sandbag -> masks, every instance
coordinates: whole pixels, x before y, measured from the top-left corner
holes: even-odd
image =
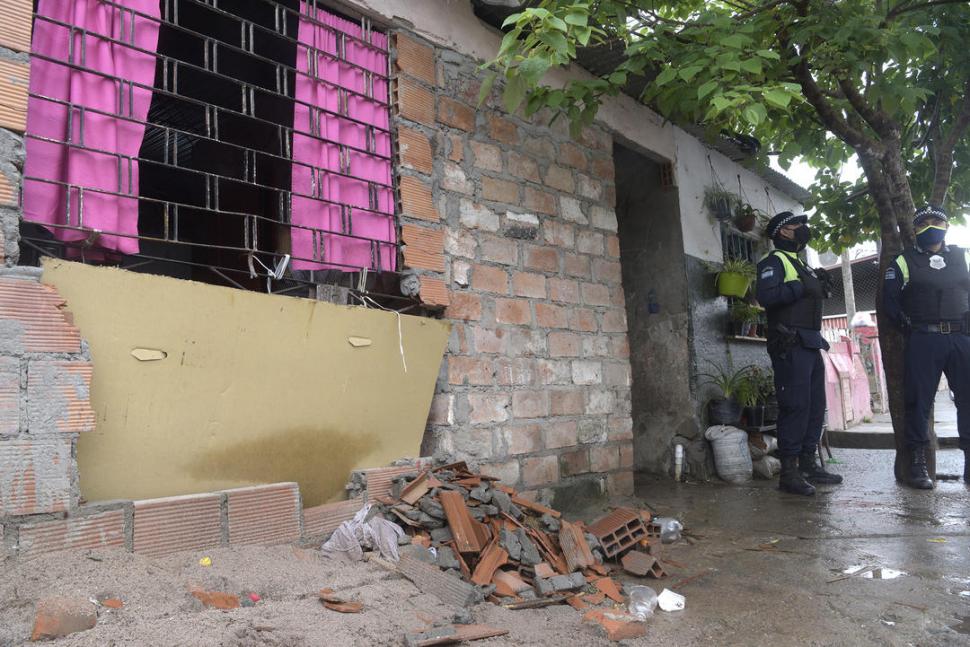
[[[705,433],[705,438],[711,442],[714,453],[715,465],[718,476],[725,481],[736,484],[751,481],[753,467],[751,455],[748,444],[748,436],[746,432],[738,428],[724,425],[717,425],[708,428]]]
[[[760,459],[753,461],[753,470],[755,476],[766,479],[771,479],[781,471],[781,461],[774,457],[766,455]]]

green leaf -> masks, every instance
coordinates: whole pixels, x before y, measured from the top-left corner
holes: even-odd
[[[763,58],[773,60],[780,60],[781,56],[776,52],[772,50],[764,49],[759,49],[756,53]]]
[[[714,108],[717,112],[721,112],[728,108],[732,104],[731,100],[728,99],[722,95],[718,95],[712,98],[712,103]]]
[[[576,38],[580,45],[585,46],[587,45],[593,32],[592,28],[588,26],[575,30]]]
[[[558,108],[562,103],[565,97],[564,93],[560,90],[555,90],[550,92],[547,98],[547,103],[550,107],[554,108]]]
[[[525,96],[527,89],[525,79],[519,74],[514,74],[508,79],[503,96],[504,104],[507,112],[511,114],[515,112],[521,104]]]
[[[781,108],[787,108],[791,101],[791,95],[783,90],[775,89],[770,89],[763,92],[763,97],[766,102]]]
[[[567,14],[564,19],[566,23],[576,26],[586,26],[588,23],[588,16],[585,12],[579,11],[574,9]]]
[[[756,75],[761,75],[763,71],[761,60],[756,58],[743,60],[740,65],[743,70]]]
[[[482,84],[478,98],[478,107],[482,106],[485,100],[490,94],[496,78],[497,74],[493,73],[488,75]]]
[[[668,83],[673,80],[676,76],[676,70],[672,67],[667,67],[655,78],[654,83],[658,86],[662,86]]]
[[[767,112],[764,106],[758,103],[747,105],[742,111],[742,115],[747,122],[753,126],[757,127],[767,116]]]
[[[525,60],[518,66],[519,72],[524,78],[527,84],[535,86],[550,67],[550,61],[546,58],[538,56],[534,56]]]
[[[627,81],[627,76],[626,72],[620,71],[616,71],[611,74],[608,78],[610,82],[615,85],[625,85]]]
[[[751,38],[740,34],[732,34],[725,37],[719,42],[724,46],[736,49],[742,49],[746,43],[751,42]]]
[[[690,82],[694,77],[694,76],[705,68],[702,66],[692,66],[679,70],[678,76],[686,82]]]
[[[566,22],[559,18],[554,16],[552,16],[545,21],[547,25],[551,28],[565,33],[568,29]]]
[[[564,56],[568,50],[566,36],[562,33],[555,31],[551,32],[547,31],[540,34],[540,40],[547,45],[557,53]]]
[[[516,44],[521,33],[521,29],[516,29],[509,32],[503,37],[498,54],[499,57],[501,57],[509,52]]]
[[[523,15],[520,11],[519,13],[515,13],[507,17],[503,22],[501,26],[502,29],[517,22]]]
[[[697,91],[697,99],[701,100],[703,99],[717,88],[718,84],[716,81],[708,81],[699,87]]]

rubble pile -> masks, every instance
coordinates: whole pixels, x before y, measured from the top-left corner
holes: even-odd
[[[659,578],[667,575],[658,557],[659,528],[653,525],[650,512],[619,507],[590,525],[566,521],[559,512],[526,498],[492,477],[473,473],[463,461],[399,476],[393,483],[389,495],[377,498],[385,518],[398,523],[406,533],[401,542],[413,545],[402,551],[396,569],[421,589],[457,606],[468,606],[484,599],[515,610],[564,603],[585,611],[588,620],[599,623],[609,635],[626,635],[635,628],[618,627],[636,619],[625,611],[626,598],[610,575],[618,561],[629,574]]]

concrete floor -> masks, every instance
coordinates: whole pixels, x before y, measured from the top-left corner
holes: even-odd
[[[677,589],[687,597],[687,610],[674,614],[662,613],[653,618],[648,636],[667,638],[670,645],[970,645],[970,487],[962,482],[940,482],[934,492],[918,492],[897,486],[892,476],[893,452],[878,450],[835,450],[841,464],[828,467],[846,476],[843,486],[828,488],[811,499],[778,493],[776,484],[758,480],[744,487],[721,484],[671,484],[670,480],[638,482],[638,496],[660,514],[679,517],[698,539],[693,545],[673,545],[666,554],[681,565],[663,585],[670,587],[687,577],[703,574]],[[892,580],[855,578],[832,582],[843,569],[858,565],[889,567],[907,574]],[[938,456],[941,472],[962,473],[962,452],[941,450]]]

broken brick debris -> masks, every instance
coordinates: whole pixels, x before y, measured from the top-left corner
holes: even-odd
[[[612,558],[635,546],[640,540],[648,537],[647,529],[639,512],[625,508],[618,508],[587,527],[588,531],[596,537],[602,547],[606,557]]]
[[[402,574],[424,592],[434,595],[444,603],[460,607],[466,607],[476,603],[483,597],[476,587],[442,570],[433,564],[429,564],[410,554],[402,554],[396,570]]]
[[[628,573],[638,576],[643,577],[652,572],[652,570],[657,563],[656,558],[643,552],[637,551],[630,551],[621,558],[621,564]]]
[[[534,569],[536,576],[544,578],[549,578],[553,577],[556,573],[549,565],[544,562],[535,565]]]
[[[598,578],[594,583],[595,587],[607,597],[616,602],[621,603],[625,601],[615,581],[608,577]]]
[[[507,630],[476,624],[466,624],[462,625],[450,625],[436,628],[420,633],[409,634],[405,636],[405,646],[410,647],[428,647],[458,643],[464,641],[471,641],[501,636],[508,634]]]
[[[53,639],[94,628],[97,622],[97,613],[96,606],[89,600],[85,598],[61,597],[50,597],[39,600],[36,606],[35,617],[31,639],[33,641]]]
[[[359,602],[347,601],[342,598],[330,588],[320,589],[319,598],[325,608],[341,613],[360,613],[363,609],[363,604]]]
[[[214,591],[207,591],[199,589],[194,589],[190,593],[199,600],[205,607],[226,610],[235,609],[240,607],[240,601],[237,595]]]
[[[460,553],[480,553],[483,547],[483,540],[486,532],[479,522],[472,518],[464,498],[460,492],[448,490],[439,492],[438,498],[447,518],[449,527]]]
[[[606,633],[608,640],[617,641],[646,636],[646,626],[629,613],[604,609],[592,609],[583,616],[584,621],[598,624]]]
[[[100,601],[99,603],[104,607],[117,610],[123,608],[124,604],[123,601],[117,598],[108,598]]]
[[[532,586],[515,573],[509,571],[497,570],[493,575],[492,582],[496,587],[496,595],[503,597],[514,597],[526,590],[532,590]]]
[[[494,574],[497,569],[508,562],[508,552],[501,548],[494,540],[483,553],[472,575],[472,582],[481,586],[488,585],[492,580]]]
[[[564,554],[568,569],[571,571],[592,566],[596,561],[586,541],[583,531],[578,526],[562,520],[559,532],[559,542]]]

